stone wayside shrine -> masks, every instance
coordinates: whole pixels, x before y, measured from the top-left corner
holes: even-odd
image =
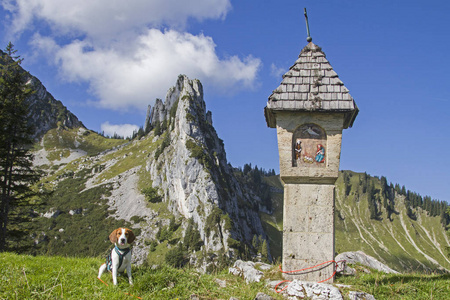
[[[286,279],[295,279],[319,282],[323,281],[332,282],[335,266],[333,262],[335,256],[334,229],[335,182],[338,176],[341,146],[342,130],[352,126],[359,110],[348,90],[332,68],[321,48],[313,43],[308,31],[308,43],[302,50],[296,62],[283,77],[280,86],[273,91],[264,110],[267,126],[277,129],[280,169],[280,176],[284,186],[284,213],[282,266]]]

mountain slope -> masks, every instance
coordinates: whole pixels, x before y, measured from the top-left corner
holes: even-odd
[[[29,82],[37,91],[30,100],[32,104],[30,115],[38,130],[36,136],[38,141],[34,147],[35,165],[47,174],[35,187],[44,195],[35,201],[36,205],[28,214],[34,219],[29,230],[29,240],[24,242],[27,252],[36,254],[81,255],[98,255],[106,252],[110,245],[108,239],[109,232],[117,226],[130,226],[139,235],[134,252],[138,262],[160,263],[164,259],[175,257],[180,249],[182,263],[190,262],[210,268],[212,260],[218,262],[223,256],[232,259],[239,257],[250,259],[260,252],[262,241],[268,239],[274,258],[281,256],[283,192],[278,176],[266,177],[256,185],[248,184],[247,179],[228,164],[223,144],[213,127],[211,113],[206,110],[201,83],[180,75],[175,86],[168,91],[165,101],[157,100],[145,125],[148,134],[130,141],[105,138],[85,128],[81,122],[47,91],[37,78],[31,76]],[[404,191],[389,189],[377,178],[344,170],[336,181],[336,252],[361,250],[399,271],[450,269],[450,261],[447,255],[450,240],[435,209],[439,206],[429,202],[417,204],[417,197]],[[259,195],[257,185],[269,184],[271,188],[271,205]]]
[[[46,171],[47,175],[38,186],[47,193],[42,205],[33,210],[33,229],[31,235],[34,245],[30,252],[37,253],[79,255],[98,255],[108,248],[108,231],[119,225],[132,227],[139,234],[133,254],[139,262],[143,262],[151,249],[154,253],[148,257],[152,263],[160,262],[172,250],[183,247],[184,259],[191,259],[201,265],[206,260],[210,266],[214,256],[233,258],[238,256],[255,254],[252,244],[254,236],[266,238],[258,213],[262,205],[261,200],[251,189],[236,178],[233,169],[227,162],[222,140],[218,138],[211,121],[211,113],[207,112],[200,82],[180,75],[175,87],[169,90],[165,102],[159,101],[153,111],[159,114],[151,119],[150,132],[146,135],[128,142],[122,140],[108,139],[84,128],[58,128],[47,131],[35,149],[35,165]],[[77,247],[90,240],[96,240],[95,245]]]
[[[336,183],[336,251],[340,252],[361,250],[375,257],[398,271],[405,271],[420,270],[431,271],[443,269],[450,269],[450,260],[447,255],[446,247],[450,245],[447,233],[442,224],[439,216],[430,216],[430,213],[419,207],[415,208],[416,221],[408,215],[406,197],[395,192],[395,211],[389,220],[387,210],[379,204],[380,213],[377,219],[371,218],[367,194],[361,192],[360,179],[366,174],[359,174],[344,170]],[[345,192],[344,173],[349,175],[351,182],[351,188],[347,196]],[[381,183],[378,178],[373,177],[369,179],[378,187]]]
[[[384,207],[383,201],[390,202],[382,194],[382,180],[376,177],[371,177],[364,173],[356,173],[349,171],[341,171],[336,182],[335,205],[335,249],[337,254],[349,251],[362,251],[376,258],[390,267],[400,272],[422,271],[429,272],[450,270],[450,259],[448,255],[448,248],[450,244],[447,229],[443,226],[441,215],[434,216],[428,211],[420,207],[412,207],[406,196],[393,189],[389,189],[391,195],[390,206]],[[263,224],[269,235],[269,239],[272,252],[277,259],[281,253],[282,229],[282,188],[278,182],[278,177],[270,178],[273,188],[274,211],[272,215],[262,214]],[[377,213],[373,216],[370,203],[375,203]],[[369,189],[364,188],[371,185],[375,186],[369,198]]]

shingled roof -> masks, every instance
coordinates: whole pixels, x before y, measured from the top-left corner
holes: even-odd
[[[274,114],[277,111],[303,111],[326,112],[341,112],[345,114],[345,119],[344,128],[351,127],[359,110],[354,100],[345,86],[331,66],[321,48],[310,41],[302,50],[295,64],[283,75],[283,79],[279,87],[273,91],[265,108],[265,114],[267,125],[272,128],[276,127],[276,120]]]

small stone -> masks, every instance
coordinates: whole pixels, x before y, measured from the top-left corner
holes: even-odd
[[[349,291],[349,299],[352,300],[376,300],[374,296],[370,294],[362,292],[351,291],[350,293]]]
[[[223,280],[216,278],[215,281],[221,288],[225,288],[227,285],[226,281],[224,280]]]
[[[272,297],[261,292],[260,292],[256,295],[254,300],[273,300],[273,298]]]

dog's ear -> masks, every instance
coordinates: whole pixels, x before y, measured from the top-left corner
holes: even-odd
[[[118,239],[117,234],[118,236],[117,231],[121,229],[115,229],[109,236],[109,238],[112,244],[113,242],[113,244],[117,243]]]
[[[128,234],[127,239],[127,241],[130,245],[135,239],[135,234],[130,229],[126,228],[126,233]]]

